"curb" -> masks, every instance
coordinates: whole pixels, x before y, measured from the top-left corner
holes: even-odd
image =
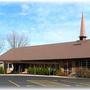
[[[47,77],[58,78],[62,78],[75,79],[83,79],[83,78],[71,77],[65,76],[61,76],[49,75],[38,75],[26,74],[0,74],[0,76],[29,76],[42,77]],[[85,79],[85,78],[84,77],[84,79]]]

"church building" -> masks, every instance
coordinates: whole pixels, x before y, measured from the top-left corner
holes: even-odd
[[[72,75],[81,76],[85,76],[89,75],[90,78],[90,39],[87,39],[87,37],[85,31],[85,23],[83,13],[82,15],[81,24],[81,28],[80,33],[79,40],[78,40],[71,42],[60,43],[52,44],[41,45],[33,46],[23,47],[10,49],[10,50],[0,56],[0,61],[3,62],[4,66],[5,73],[10,74],[16,73],[25,74],[32,74],[32,71],[33,69],[33,74],[44,74],[44,73],[40,73],[39,73],[41,69],[43,71],[41,72],[45,72],[46,69],[46,67],[49,73],[45,73],[47,76],[48,75],[52,75],[69,76],[74,76]],[[32,68],[32,70],[30,69]]]

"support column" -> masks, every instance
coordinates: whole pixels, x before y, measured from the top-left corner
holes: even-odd
[[[34,74],[36,74],[36,70],[35,65],[34,63]]]
[[[82,69],[82,59],[80,63],[81,63],[81,71]]]
[[[10,72],[9,64],[11,63],[7,63],[7,73],[11,73]]]
[[[5,61],[4,64],[4,73],[7,74],[7,66]]]
[[[51,67],[51,63],[49,66],[49,74],[50,76]]]
[[[61,68],[61,72],[64,72],[64,65],[63,61],[60,62]]]
[[[75,61],[72,61],[72,74],[75,74],[76,72]]]
[[[86,59],[86,72],[88,69],[88,61]]]
[[[20,70],[21,68],[19,63],[19,73],[22,71]]]
[[[66,70],[67,76],[69,72],[68,63],[68,59],[67,61],[67,72]]]

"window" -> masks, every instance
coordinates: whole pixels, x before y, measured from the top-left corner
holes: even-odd
[[[90,68],[90,61],[88,59],[87,63],[87,67]]]
[[[80,61],[76,61],[76,65],[74,66],[79,67],[80,65]]]
[[[86,67],[86,59],[85,61],[81,61],[82,67]]]
[[[78,60],[80,61],[76,61],[76,67],[84,67],[87,68],[85,67],[90,68],[90,60]]]

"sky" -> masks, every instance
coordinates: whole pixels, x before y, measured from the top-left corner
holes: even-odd
[[[19,33],[25,32],[24,33],[29,36],[29,44],[32,45],[38,45],[47,44],[58,43],[75,41],[79,39],[80,29],[81,24],[81,20],[82,12],[84,13],[86,29],[86,34],[89,40],[90,38],[90,5],[89,3],[75,2],[59,2],[60,0],[29,0],[23,1],[25,0],[19,0],[19,3],[17,0],[13,2],[10,2],[10,0],[4,0],[2,1],[4,2],[0,1],[0,39],[6,41],[6,38],[7,34],[11,32],[11,31],[15,31]],[[7,41],[6,44],[8,47]]]

